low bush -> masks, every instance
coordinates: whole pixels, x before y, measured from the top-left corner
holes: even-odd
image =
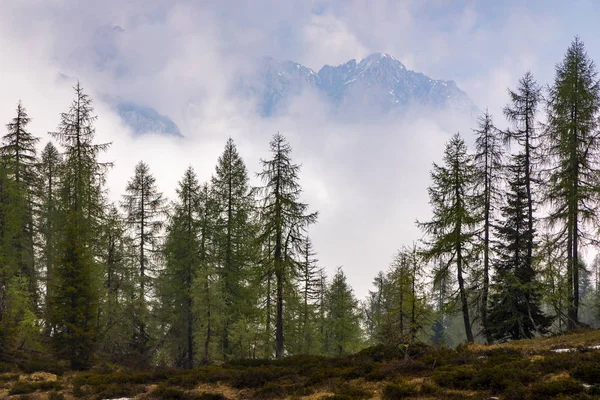
[[[65,400],[65,398],[64,394],[54,391],[48,394],[48,400]]]
[[[268,382],[263,385],[263,387],[258,389],[254,392],[253,397],[259,399],[269,399],[273,398],[282,397],[286,395],[286,390],[282,385],[275,382]]]
[[[347,397],[351,399],[367,399],[372,397],[372,393],[364,389],[359,386],[345,383],[339,386],[335,391],[335,395],[342,395]]]
[[[594,384],[600,382],[600,363],[592,361],[587,361],[579,364],[575,367],[571,373],[573,377],[581,381],[585,382],[589,384]]]
[[[36,382],[16,381],[13,385],[9,391],[9,395],[26,394],[32,393],[38,391],[59,390],[63,388],[59,383],[54,381],[40,382]]]
[[[417,395],[418,391],[416,387],[407,383],[401,383],[397,384],[389,384],[384,387],[382,394],[382,399],[386,400],[390,400],[401,399]]]
[[[529,387],[529,394],[528,398],[532,400],[546,400],[561,395],[575,395],[583,392],[584,389],[581,383],[571,378],[556,379],[558,380],[537,382],[533,384]]]
[[[431,377],[438,386],[455,389],[468,389],[471,387],[473,379],[477,373],[473,366],[468,365],[462,366],[447,365],[435,370]]]
[[[224,394],[218,393],[213,393],[205,392],[200,394],[197,398],[197,400],[227,400],[226,396]]]
[[[150,397],[154,399],[169,400],[188,400],[188,398],[183,390],[176,388],[171,387],[163,384],[159,384],[155,389],[150,392]]]

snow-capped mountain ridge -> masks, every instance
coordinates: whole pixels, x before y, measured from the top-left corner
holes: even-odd
[[[254,81],[244,79],[244,93],[258,97],[261,115],[268,116],[284,112],[292,98],[299,95],[306,90],[315,90],[328,98],[340,113],[350,112],[354,114],[358,111],[402,112],[411,106],[420,106],[436,109],[447,109],[471,112],[477,109],[465,93],[459,89],[454,81],[432,79],[423,74],[409,70],[398,60],[386,53],[373,53],[358,62],[354,59],[336,66],[325,65],[317,72],[303,65],[290,61],[279,61],[269,57],[264,59],[258,78]]]

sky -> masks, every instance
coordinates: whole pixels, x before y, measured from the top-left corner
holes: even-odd
[[[555,68],[575,35],[581,36],[592,59],[600,58],[600,36],[596,18],[600,15],[600,1],[551,1],[340,0],[324,1],[298,0],[211,1],[171,0],[2,0],[0,10],[0,122],[10,120],[20,98],[33,120],[29,129],[45,144],[74,97],[71,87],[77,78],[95,101],[97,141],[113,143],[103,159],[116,162],[107,179],[111,198],[118,201],[138,161],[146,161],[165,195],[174,200],[174,190],[186,167],[192,164],[202,181],[209,180],[227,138],[233,137],[255,184],[260,158],[268,158],[268,142],[276,131],[285,135],[294,149],[292,159],[302,165],[303,200],[320,213],[318,223],[309,230],[321,263],[331,275],[341,265],[358,298],[365,297],[377,272],[388,268],[395,251],[423,237],[414,222],[429,218],[427,190],[432,162],[440,161],[445,142],[459,129],[468,139],[474,121],[458,121],[447,116],[367,119],[351,123],[330,117],[326,104],[309,93],[296,97],[285,114],[270,118],[260,118],[253,105],[230,94],[237,75],[257,69],[262,56],[298,62],[316,70],[326,64],[336,65],[377,52],[389,53],[411,69],[437,79],[454,80],[482,110],[488,107],[500,129],[506,125],[501,112],[508,99],[507,91],[529,69],[543,86],[552,82]],[[181,139],[152,135],[137,137],[124,125],[106,101],[106,94],[140,102],[175,120],[185,137]],[[122,27],[117,42],[96,33],[100,27]]]

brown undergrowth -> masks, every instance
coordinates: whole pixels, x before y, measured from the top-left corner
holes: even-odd
[[[192,370],[163,369],[139,370],[103,365],[86,372],[67,371],[62,363],[40,358],[0,364],[0,398],[15,399],[47,399],[51,400],[132,398],[139,399],[221,400],[226,399],[319,399],[341,400],[362,399],[487,399],[491,398],[535,400],[542,399],[597,399],[600,395],[600,350],[591,348],[600,344],[600,331],[583,331],[565,335],[514,342],[508,344],[488,346],[476,344],[452,349],[436,348],[423,345],[413,347],[407,360],[403,346],[393,348],[376,346],[350,356],[331,358],[316,356],[297,356],[279,360],[241,360],[222,365],[203,366]],[[569,352],[553,352],[560,348],[575,349]]]

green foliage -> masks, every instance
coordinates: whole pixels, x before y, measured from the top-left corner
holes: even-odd
[[[357,347],[360,343],[361,332],[359,323],[358,304],[341,268],[338,268],[327,291],[325,300],[326,318],[325,350],[328,355],[341,355],[356,351]]]
[[[444,154],[444,166],[439,166],[434,163],[431,175],[432,183],[428,190],[433,213],[432,220],[424,223],[417,223],[430,238],[426,243],[425,253],[426,259],[437,259],[441,257],[445,257],[450,260],[437,271],[434,280],[438,282],[448,276],[450,268],[454,263],[459,288],[458,292],[467,340],[471,343],[474,339],[471,327],[470,306],[465,282],[469,263],[473,258],[476,233],[475,226],[480,223],[480,216],[477,211],[477,198],[473,192],[473,187],[477,173],[472,159],[468,154],[464,140],[457,134],[447,143]]]
[[[416,396],[418,392],[417,388],[407,383],[402,383],[398,384],[387,384],[384,388],[382,394],[382,398],[385,400],[401,399]]]
[[[9,392],[9,395],[26,394],[32,393],[37,391],[62,390],[62,385],[57,382],[48,381],[46,382],[29,382],[20,380],[13,384]]]
[[[472,366],[468,365],[464,366],[449,365],[447,366],[443,366],[435,370],[431,377],[435,383],[442,387],[457,389],[468,389],[471,387],[471,383],[478,371]]]
[[[591,228],[598,215],[596,207],[600,184],[596,171],[599,169],[600,141],[596,133],[598,126],[598,112],[600,108],[600,83],[597,76],[598,72],[594,63],[587,54],[582,41],[577,36],[568,49],[562,62],[557,65],[554,83],[550,88],[547,106],[548,115],[546,148],[547,174],[546,201],[550,205],[549,220],[557,229],[556,237],[566,255],[567,277],[567,328],[572,331],[578,324],[579,298],[579,289],[580,247],[586,243],[586,230]]]
[[[277,358],[284,358],[284,300],[291,297],[289,293],[285,293],[286,281],[290,282],[289,277],[293,276],[295,264],[294,257],[301,248],[302,240],[308,226],[316,222],[319,213],[308,213],[308,205],[299,200],[302,191],[298,179],[300,166],[291,162],[291,147],[282,135],[277,133],[270,143],[272,158],[268,160],[261,160],[263,169],[258,175],[264,186],[258,188],[258,193],[262,195],[260,216],[261,224],[261,232],[259,237],[268,254],[268,278],[274,276],[276,289],[275,301],[276,305],[275,337]],[[288,285],[288,292],[291,285]]]
[[[529,398],[533,400],[539,400],[553,398],[562,395],[575,395],[583,392],[584,389],[580,382],[570,378],[563,378],[554,380],[537,382],[532,384],[529,390]]]
[[[87,368],[91,365],[96,348],[100,271],[94,258],[95,240],[103,212],[102,190],[106,165],[98,162],[98,154],[108,148],[107,144],[93,144],[95,133],[93,124],[96,119],[93,111],[91,98],[84,93],[79,83],[74,88],[76,97],[68,112],[62,113],[60,122],[57,132],[50,133],[65,147],[65,159],[64,166],[61,170],[60,193],[61,209],[63,213],[56,267],[53,281],[49,282],[50,303],[54,305],[49,311],[48,319],[54,330],[53,340],[57,354],[68,359],[74,369]]]

